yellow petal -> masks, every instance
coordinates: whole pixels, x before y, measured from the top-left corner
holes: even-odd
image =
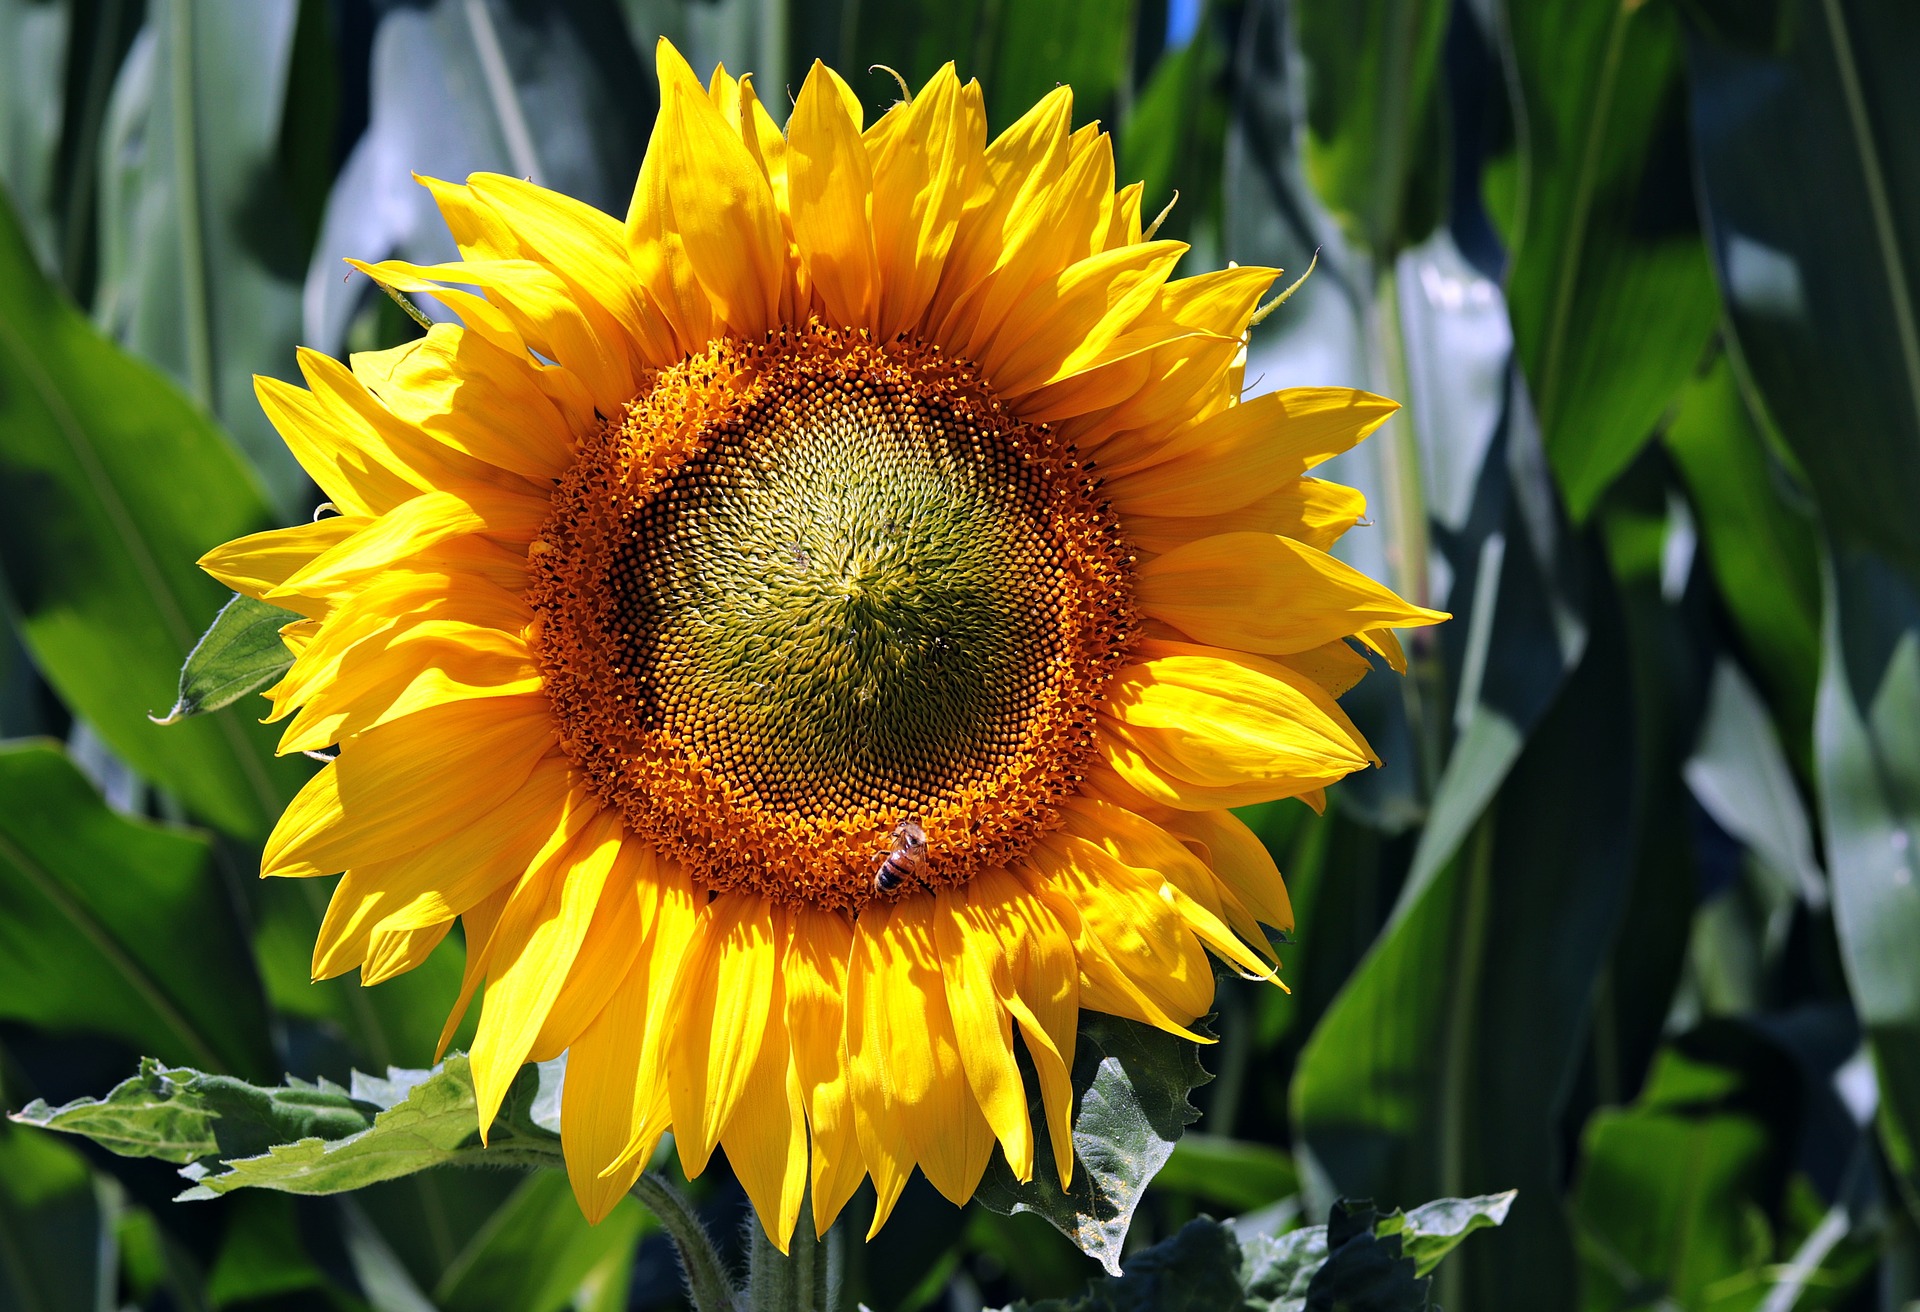
[[[1187,246],[1177,242],[1155,242],[1103,252],[1080,260],[1047,279],[1012,310],[1000,332],[979,357],[997,392],[1012,397],[1098,367],[1150,304]],[[1137,346],[1142,351],[1161,343],[1156,340]]]
[[[1338,388],[1298,388],[1269,393],[1232,406],[1186,430],[1155,451],[1138,459],[1118,462],[1106,457],[1107,495],[1122,513],[1169,516],[1210,515],[1246,505],[1352,446],[1376,429],[1398,408],[1396,403],[1363,392]]]
[[[933,302],[966,202],[984,168],[984,119],[969,114],[952,62],[943,66],[899,113],[899,130],[869,141],[873,173],[872,217],[875,244],[882,277],[878,322],[880,336],[887,338],[918,325]]]
[[[450,931],[453,923],[449,920],[433,926],[397,931],[384,931],[376,929],[370,937],[369,950],[362,970],[361,983],[363,987],[371,987],[412,969],[423,963]]]
[[[494,934],[479,1025],[469,1056],[483,1141],[511,1082],[530,1052],[569,973],[592,919],[625,834],[617,812],[605,811],[588,823],[574,842],[561,848],[549,862],[535,866],[513,891]]]
[[[509,888],[523,876],[545,848],[567,844],[599,809],[593,798],[572,788],[566,758],[556,754],[540,761],[518,790],[447,837],[399,858],[360,869],[377,872],[384,900],[379,928],[395,932],[437,923],[463,913],[503,887]]]
[[[624,231],[619,221],[584,202],[512,177],[489,172],[469,176],[468,187],[496,213],[518,242],[518,253],[546,262],[567,284],[605,309],[626,331],[637,355],[648,364],[665,365],[678,358],[671,330],[643,288],[628,259]]]
[[[783,300],[790,303],[786,242],[768,180],[742,141],[707,98],[679,86],[663,90],[662,118],[666,130],[654,139],[665,148],[666,183],[675,229],[695,275],[718,317],[742,337],[757,338],[782,322]]]
[[[853,960],[861,1009],[862,1048],[853,1054],[852,1027],[855,1023],[850,990],[849,1047],[857,1067],[864,1057],[880,1067],[885,1116],[898,1125],[908,1151],[933,1186],[957,1206],[969,1199],[990,1159],[994,1138],[968,1083],[946,999],[935,935],[933,898],[918,898],[895,903],[886,916],[875,916],[870,905],[857,923]],[[885,1217],[876,1215],[875,1229]]]
[[[767,1236],[782,1253],[786,1253],[807,1188],[808,1172],[805,1100],[792,1063],[781,975],[776,972],[771,1006],[766,1017],[766,1031],[742,1093],[741,1105],[729,1120],[720,1138],[730,1166],[740,1181]]]
[[[669,1095],[676,1141],[684,1170],[690,1178],[704,1170],[716,1143],[740,1103],[761,1048],[775,994],[775,976],[785,948],[785,911],[762,897],[725,892],[708,904],[676,980],[666,1052]]]
[[[357,353],[352,359],[352,371],[396,416],[467,456],[546,484],[558,477],[573,461],[573,436],[566,422],[534,380],[534,362],[527,356],[516,359],[481,335],[454,325],[436,324],[422,337],[386,351]]]
[[[823,1236],[866,1174],[854,1128],[845,1039],[847,973],[853,938],[852,926],[843,915],[804,908],[796,912],[785,966],[787,1019],[793,1062],[801,1088],[811,1134],[812,1204],[817,1235]]]
[[[1202,845],[1212,871],[1242,900],[1261,922],[1283,931],[1291,931],[1294,926],[1293,913],[1284,881],[1272,857],[1257,835],[1229,811],[1173,811],[1161,820],[1163,826],[1181,838]]]
[[[973,1093],[1018,1181],[1031,1181],[1033,1168],[1033,1136],[1024,1086],[1013,1052],[1013,1016],[1006,1003],[1014,994],[1012,961],[993,929],[969,913],[971,884],[937,894],[934,919],[935,941],[961,1064]]]
[[[682,871],[656,866],[660,889],[654,915],[643,922],[639,946],[629,970],[604,1007],[570,1048],[562,1106],[562,1139],[569,1177],[588,1221],[596,1222],[617,1204],[649,1161],[665,1120],[666,1092],[660,1053],[673,980],[696,920],[694,894]],[[652,1123],[651,1137],[632,1143]]]
[[[338,757],[318,771],[288,806],[268,840],[262,862],[262,875],[305,876],[343,870],[353,865],[401,856],[444,838],[473,821],[517,791],[556,738],[551,708],[544,695],[457,702],[423,711],[399,723],[375,728],[343,745]]]
[[[822,62],[816,60],[797,98],[788,128],[790,213],[803,264],[833,323],[866,328],[873,325],[880,283],[869,207],[873,184],[865,146]]]
[[[268,594],[270,600],[280,595],[302,595],[345,587],[390,568],[413,555],[454,538],[482,533],[500,542],[530,542],[551,511],[550,503],[542,498],[469,487],[464,496],[442,491],[424,493],[400,504],[343,541],[314,558]]]
[[[206,553],[198,562],[200,567],[233,590],[261,600],[317,557],[343,542],[373,523],[370,517],[335,515],[287,528],[268,531],[232,540]],[[275,604],[315,618],[326,613],[328,604],[324,597],[280,592]]]
[[[1282,534],[1325,552],[1365,515],[1365,496],[1353,488],[1304,476],[1283,485],[1268,496],[1247,505],[1218,514],[1186,517],[1126,516],[1127,540],[1146,552],[1165,553],[1191,542],[1227,533],[1252,532]]]
[[[1271,655],[1301,652],[1381,624],[1405,627],[1434,624],[1448,618],[1447,614],[1415,606],[1333,556],[1276,534],[1229,533],[1187,544],[1141,565],[1137,580],[1137,599],[1145,614],[1173,625],[1200,642]]]
[[[1081,972],[1081,1005],[1085,1008],[1125,1016],[1189,1038],[1201,1039],[1186,1027],[1211,1008],[1214,978],[1203,947],[1173,905],[1159,894],[1160,880],[1151,882],[1092,843],[1067,835],[1049,835],[1029,850],[1030,886],[1075,937]]]
[[[1101,747],[1110,764],[1138,788],[1136,752],[1154,777],[1180,797],[1182,783],[1210,790],[1238,790],[1236,805],[1297,795],[1376,762],[1369,747],[1331,697],[1309,679],[1275,663],[1239,653],[1151,641],[1142,646],[1145,663],[1121,670],[1109,688],[1109,700],[1101,715]],[[1178,801],[1142,787],[1154,799],[1176,805],[1197,800],[1187,796]],[[1220,803],[1210,798],[1200,809],[1216,809]]]

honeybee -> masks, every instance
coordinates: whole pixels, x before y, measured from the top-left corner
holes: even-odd
[[[874,887],[878,893],[891,893],[900,887],[907,877],[917,874],[926,859],[928,847],[926,831],[912,819],[903,819],[892,832],[888,850],[875,854]]]

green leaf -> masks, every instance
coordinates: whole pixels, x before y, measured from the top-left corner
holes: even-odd
[[[11,1120],[89,1138],[122,1156],[146,1156],[185,1164],[181,1174],[195,1183],[179,1199],[207,1199],[247,1186],[300,1194],[332,1194],[446,1165],[556,1166],[561,1163],[556,1115],[559,1063],[523,1069],[509,1093],[486,1147],[480,1144],[475,1098],[465,1055],[457,1054],[430,1070],[390,1069],[385,1078],[355,1074],[348,1089],[327,1082],[265,1087],[143,1059],[141,1072],[100,1099],[79,1099],[56,1109],[37,1099]]]
[[[1630,1108],[1600,1109],[1588,1123],[1583,1134],[1583,1159],[1572,1203],[1582,1245],[1588,1307],[1640,1306],[1663,1301],[1689,1308],[1752,1306],[1751,1300],[1721,1303],[1709,1291],[1769,1261],[1765,1221],[1767,1182],[1774,1150],[1764,1121],[1738,1107],[1739,1073],[1668,1048],[1661,1052],[1641,1098]]]
[[[268,1069],[270,1058],[261,997],[226,897],[211,875],[208,844],[200,836],[113,813],[65,755],[51,744],[0,745],[0,1016],[55,1031],[106,1034],[170,1059],[252,1074]]]
[[[1507,292],[1517,351],[1531,387],[1552,469],[1576,519],[1583,519],[1652,433],[1698,363],[1719,314],[1710,267],[1688,199],[1691,188],[1684,146],[1680,23],[1671,5],[1592,0],[1512,1],[1503,5],[1512,75],[1517,81],[1516,158],[1488,173],[1489,208],[1505,226],[1511,257]]]
[[[227,593],[192,563],[214,544],[267,527],[266,511],[252,476],[221,434],[164,379],[104,340],[37,270],[11,209],[0,201],[0,498],[10,509],[0,520],[0,572],[14,620],[38,667],[71,709],[94,727],[129,766],[175,793],[197,815],[235,836],[259,837],[307,772],[304,763],[274,761],[271,732],[231,713],[164,730],[148,719],[172,703],[182,663]]]
[[[1015,1305],[1005,1312],[1179,1312],[1237,1308],[1252,1312],[1424,1312],[1429,1306],[1427,1272],[1473,1230],[1502,1224],[1515,1195],[1508,1193],[1485,1198],[1438,1200],[1403,1216],[1398,1211],[1381,1215],[1370,1202],[1336,1202],[1327,1224],[1274,1235],[1239,1221],[1225,1226],[1205,1218],[1190,1222],[1173,1236],[1128,1258],[1124,1275],[1096,1280],[1082,1296]]]
[[[1308,71],[1306,172],[1318,195],[1376,259],[1388,259],[1428,235],[1440,215],[1445,160],[1440,93],[1440,57],[1450,7],[1441,0],[1309,0],[1297,6],[1299,43]]]
[[[178,696],[172,709],[156,723],[173,724],[192,716],[219,710],[276,682],[292,664],[292,655],[280,638],[280,628],[301,618],[295,613],[237,594],[220,611],[181,669]]]
[[[116,1269],[111,1214],[83,1157],[64,1144],[7,1127],[0,1127],[0,1307],[57,1312],[88,1312],[115,1305]]]
[[[1810,906],[1825,907],[1827,899],[1826,879],[1814,854],[1811,819],[1764,703],[1733,662],[1723,657],[1714,669],[1699,742],[1684,772],[1691,793],[1722,828],[1752,851],[1781,885],[1786,897],[1804,899]]]
[[[285,122],[325,123],[326,102],[292,103],[288,93],[301,0],[155,0],[113,93],[102,191],[100,280],[95,319],[125,347],[167,372],[196,402],[226,426],[258,469],[281,516],[298,516],[311,499],[310,482],[263,414],[253,394],[254,374],[296,378],[294,350],[300,338],[301,286],[312,229],[297,210],[280,158]]]
[[[1033,1179],[1024,1185],[1015,1180],[1003,1156],[996,1154],[975,1197],[985,1208],[1005,1214],[1032,1212],[1043,1217],[1110,1272],[1118,1275],[1122,1248],[1133,1215],[1149,1182],[1166,1162],[1185,1129],[1199,1114],[1186,1099],[1190,1091],[1210,1078],[1200,1064],[1196,1044],[1137,1022],[1093,1012],[1082,1012],[1072,1074],[1075,1097],[1073,1140],[1076,1160],[1071,1186],[1063,1192],[1049,1147],[1036,1148]],[[1046,1124],[1036,1081],[1029,1068],[1030,1112],[1036,1127]]]
[[[1874,1055],[1879,1081],[1881,1129],[1891,1162],[1906,1184],[1910,1209],[1920,1205],[1920,975],[1912,967],[1912,946],[1920,930],[1920,734],[1913,730],[1920,721],[1920,592],[1889,564],[1871,555],[1842,549],[1831,553],[1823,670],[1814,731],[1820,808],[1840,951],[1852,997]]]
[[[1333,1192],[1398,1199],[1458,1195],[1516,1185],[1527,1195],[1551,1199],[1559,1187],[1553,1160],[1563,1097],[1580,1059],[1594,988],[1625,903],[1634,848],[1629,824],[1633,716],[1620,621],[1610,608],[1600,609],[1577,670],[1557,696],[1542,667],[1559,639],[1536,627],[1543,598],[1501,584],[1508,649],[1494,638],[1481,702],[1457,745],[1405,890],[1388,926],[1309,1039],[1296,1069],[1291,1098],[1306,1178]],[[1573,1295],[1575,1253],[1557,1208],[1526,1209],[1498,1239],[1444,1272],[1439,1302],[1454,1306],[1566,1306]],[[1552,701],[1529,735],[1511,716],[1530,711],[1544,691]],[[1502,570],[1517,582],[1524,537],[1508,546]],[[1442,845],[1443,821],[1468,837],[1450,848]],[[1502,780],[1493,798],[1477,772],[1490,769]]]
[[[1380,1234],[1395,1233],[1401,1237],[1403,1253],[1415,1261],[1418,1275],[1426,1275],[1471,1233],[1503,1224],[1518,1192],[1510,1191],[1464,1199],[1441,1199],[1421,1205],[1402,1215],[1383,1218],[1379,1228]]]
[[[1920,156],[1910,147],[1920,126],[1920,85],[1912,76],[1911,52],[1920,40],[1920,11],[1900,0],[1788,0],[1768,5],[1696,0],[1701,17],[1687,51],[1697,160],[1714,256],[1741,359],[1779,432],[1804,469],[1829,531],[1845,544],[1872,546],[1916,578],[1920,572],[1920,369]]]
[[[1722,355],[1711,370],[1688,385],[1663,439],[1680,470],[1717,589],[1787,733],[1791,759],[1809,761],[1814,698],[1820,662],[1820,585],[1817,536],[1811,506],[1793,474],[1771,449],[1753,420],[1728,357]]]

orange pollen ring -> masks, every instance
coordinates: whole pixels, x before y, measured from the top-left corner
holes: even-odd
[[[974,365],[906,336],[889,342],[813,322],[752,343],[729,338],[644,380],[641,392],[583,443],[529,557],[535,645],[569,756],[594,794],[710,891],[745,889],[795,903],[857,912],[866,902],[961,883],[978,870],[1013,863],[1059,819],[1096,751],[1094,708],[1137,637],[1131,555],[1088,467],[1046,426],[1022,422],[991,392]]]

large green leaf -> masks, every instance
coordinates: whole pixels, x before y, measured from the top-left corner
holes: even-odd
[[[1820,587],[1816,531],[1809,504],[1782,461],[1775,457],[1753,420],[1730,361],[1723,355],[1710,370],[1687,387],[1663,439],[1683,477],[1700,537],[1721,598],[1787,731],[1790,759],[1803,763],[1810,758],[1811,725],[1819,662]]]
[[[1920,733],[1920,592],[1889,565],[1869,554],[1835,550],[1831,558],[1824,659],[1815,728],[1820,807],[1839,943],[1853,1002],[1870,1040],[1879,1075],[1881,1127],[1891,1161],[1906,1183],[1910,1207],[1920,1202],[1920,973],[1913,970],[1913,947],[1920,924]]]
[[[1445,160],[1439,57],[1451,7],[1442,0],[1307,0],[1296,6],[1299,42],[1307,67],[1307,173],[1320,197],[1375,258],[1388,259],[1425,236],[1440,216]]]
[[[1075,1096],[1073,1127],[1075,1167],[1070,1185],[1063,1192],[1050,1149],[1036,1150],[1033,1180],[1019,1184],[1002,1156],[996,1155],[974,1197],[981,1205],[1000,1213],[1032,1212],[1041,1216],[1117,1276],[1128,1228],[1149,1182],[1166,1162],[1184,1131],[1199,1115],[1186,1098],[1190,1091],[1210,1078],[1199,1063],[1197,1045],[1141,1023],[1093,1012],[1081,1013],[1072,1077]],[[1028,1068],[1029,1110],[1035,1125],[1045,1124],[1038,1083]]]
[[[1295,1120],[1310,1170],[1326,1192],[1361,1193],[1392,1200],[1515,1186],[1526,1196],[1551,1197],[1558,1188],[1556,1122],[1582,1048],[1594,987],[1626,899],[1633,849],[1629,817],[1632,714],[1618,619],[1603,612],[1572,679],[1555,695],[1541,647],[1532,646],[1534,692],[1494,682],[1499,663],[1527,661],[1526,632],[1515,620],[1504,627],[1517,649],[1499,654],[1501,621],[1495,620],[1482,703],[1460,738],[1401,902],[1389,926],[1314,1033],[1300,1060],[1293,1086]],[[1440,1302],[1456,1306],[1565,1306],[1574,1282],[1572,1243],[1557,1208],[1523,1208],[1498,1240],[1444,1273]],[[1498,708],[1518,708],[1544,690],[1552,708],[1530,729]],[[1485,769],[1504,779],[1493,798],[1473,772]],[[1449,832],[1462,836],[1433,848]]]
[[[193,1185],[179,1196],[184,1200],[208,1199],[247,1186],[300,1194],[333,1194],[442,1166],[559,1166],[558,1116],[557,1065],[525,1068],[516,1079],[486,1146],[480,1144],[475,1098],[465,1056],[458,1053],[431,1070],[390,1069],[386,1077],[355,1076],[349,1088],[326,1082],[264,1087],[144,1060],[140,1072],[99,1099],[79,1099],[57,1108],[37,1100],[10,1117],[14,1121],[91,1139],[119,1155],[155,1157],[178,1164]]]
[[[252,1075],[268,1069],[270,1060],[261,998],[226,897],[209,867],[207,842],[198,836],[130,819],[110,811],[65,755],[50,745],[19,744],[0,747],[0,989],[0,1016],[55,1030],[107,1034],[164,1057]]]
[[[1552,468],[1576,518],[1582,520],[1650,435],[1691,373],[1719,316],[1710,270],[1691,207],[1679,89],[1683,70],[1679,21],[1672,6],[1605,0],[1511,0],[1502,6],[1511,72],[1517,83],[1515,156],[1487,174],[1490,205],[1512,251],[1507,290],[1517,349],[1533,391]]]
[[[1698,24],[1688,47],[1695,145],[1716,265],[1743,363],[1814,489],[1830,532],[1844,542],[1871,544],[1914,575],[1920,568],[1920,368],[1920,155],[1911,148],[1920,126],[1920,83],[1912,77],[1912,54],[1920,40],[1920,10],[1902,0],[1785,0],[1769,5],[1700,0]]]
[[[365,278],[347,275],[344,257],[377,261],[394,256],[425,263],[455,259],[457,251],[430,195],[414,174],[456,180],[485,169],[527,178],[622,216],[632,192],[657,97],[652,71],[644,71],[614,7],[588,0],[535,5],[493,0],[438,0],[427,6],[384,7],[371,52],[371,120],[334,182],[306,276],[304,342],[334,354],[346,347],[349,325],[372,288]]]
[[[260,472],[281,516],[297,516],[310,498],[310,484],[254,400],[253,375],[292,377],[312,217],[300,213],[282,149],[302,130],[328,136],[331,102],[311,95],[297,103],[289,96],[302,0],[150,0],[145,30],[129,55],[114,93],[103,169],[100,278],[95,318],[126,347],[160,367],[232,432]]]
[[[193,565],[197,556],[220,542],[267,526],[257,483],[220,433],[162,377],[106,342],[38,271],[10,207],[0,202],[0,498],[9,510],[0,520],[0,572],[18,629],[42,672],[67,704],[141,774],[176,793],[196,815],[235,835],[260,836],[306,771],[299,764],[272,760],[270,733],[233,711],[163,730],[148,719],[172,704],[180,666],[227,593]]]

